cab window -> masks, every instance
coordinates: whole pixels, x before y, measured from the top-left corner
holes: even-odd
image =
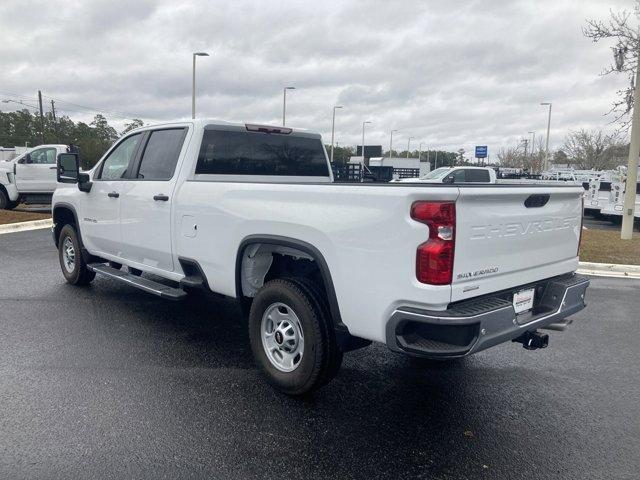
[[[490,183],[490,175],[488,170],[472,169],[466,170],[466,182],[475,183]]]
[[[135,154],[142,137],[141,133],[126,138],[114,149],[104,161],[99,174],[97,178],[104,180],[117,180],[126,177],[127,172],[129,165]]]
[[[56,164],[56,148],[41,148],[33,151],[29,153],[31,164]]]
[[[167,129],[152,131],[143,152],[136,178],[140,179],[166,181],[173,177],[176,166],[184,140],[186,129],[180,128],[178,129]]]

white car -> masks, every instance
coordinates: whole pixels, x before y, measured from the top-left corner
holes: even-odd
[[[326,384],[339,370],[343,353],[375,341],[404,354],[439,359],[458,358],[513,339],[530,349],[545,347],[549,337],[538,328],[564,326],[563,319],[583,308],[588,279],[576,274],[582,215],[582,188],[570,185],[524,184],[363,184],[333,183],[330,165],[320,135],[283,127],[198,120],[137,128],[118,140],[90,172],[80,173],[76,154],[61,154],[58,160],[60,185],[53,197],[53,235],[63,276],[72,285],[86,285],[98,274],[168,299],[182,300],[190,289],[199,288],[237,299],[248,313],[251,345],[256,362],[272,384],[287,394],[299,395]]]
[[[57,186],[56,175],[56,161],[57,155],[68,151],[68,145],[49,144],[38,146],[17,157],[5,162],[0,162],[0,209],[13,209],[22,201],[34,203],[49,203],[52,195]]]
[[[496,173],[494,169],[489,167],[472,167],[462,166],[460,167],[441,167],[434,170],[425,175],[418,178],[408,178],[392,181],[395,183],[496,183]]]

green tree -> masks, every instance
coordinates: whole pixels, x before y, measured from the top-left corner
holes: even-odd
[[[125,128],[124,129],[121,133],[121,135],[123,135],[134,129],[144,126],[144,122],[140,119],[134,119],[130,122],[125,124]]]

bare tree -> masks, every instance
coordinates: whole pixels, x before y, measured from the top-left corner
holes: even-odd
[[[617,132],[611,135],[607,135],[600,131],[593,131],[581,130],[579,131],[570,131],[566,138],[562,150],[566,155],[569,163],[581,169],[589,169],[602,170],[611,169],[620,164],[624,157],[624,152],[627,147],[626,144],[621,141]]]
[[[606,113],[614,116],[612,123],[619,123],[621,130],[626,131],[630,127],[631,119],[630,113],[633,109],[634,95],[634,78],[638,60],[637,55],[640,40],[638,32],[638,25],[632,25],[632,16],[640,20],[640,0],[637,0],[632,12],[624,10],[620,12],[610,11],[610,17],[607,21],[597,20],[588,20],[586,25],[583,29],[583,34],[595,43],[604,40],[616,40],[617,44],[613,49],[613,58],[616,59],[602,70],[601,75],[618,74],[626,75],[629,82],[628,86],[616,92],[617,98],[612,104],[611,109]]]
[[[503,148],[499,151],[497,156],[501,167],[520,168],[529,172],[540,172],[544,161],[544,145],[542,139],[538,139],[536,150],[535,148],[531,151],[525,152],[524,146],[524,142],[513,147]]]

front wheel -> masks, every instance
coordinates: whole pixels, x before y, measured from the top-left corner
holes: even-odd
[[[11,201],[8,196],[5,192],[4,190],[0,189],[0,210],[13,210],[18,204],[18,202]]]
[[[71,225],[65,225],[61,230],[59,238],[59,259],[63,275],[69,284],[76,285],[88,285],[95,277],[95,272],[89,270],[82,256],[80,243],[75,228]]]
[[[289,395],[302,395],[323,386],[335,375],[341,362],[342,354],[337,345],[331,321],[322,305],[322,299],[318,293],[306,287],[304,283],[293,280],[277,279],[265,284],[254,298],[249,315],[249,334],[254,358],[267,379],[275,388]]]

